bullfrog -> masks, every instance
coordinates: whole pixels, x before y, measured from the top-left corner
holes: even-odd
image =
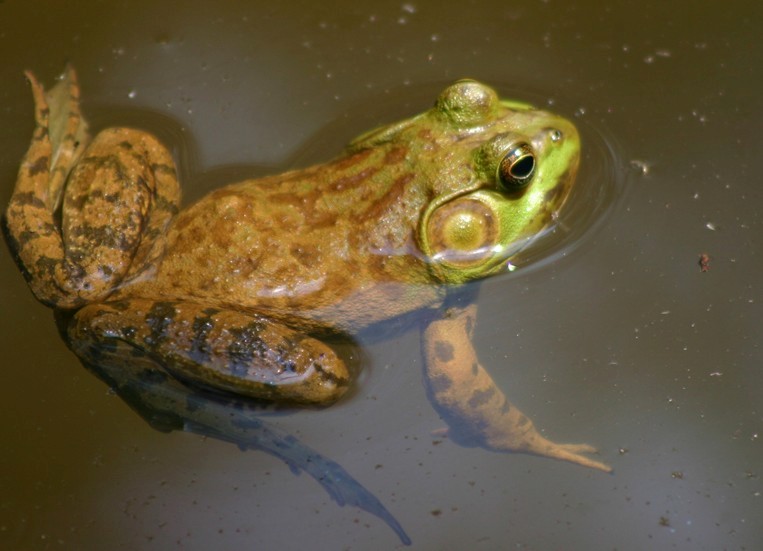
[[[610,472],[610,467],[585,455],[596,451],[588,444],[559,444],[545,438],[506,397],[479,360],[471,340],[478,312],[470,282],[509,271],[514,257],[553,220],[573,188],[580,157],[580,138],[572,122],[519,101],[500,99],[493,88],[472,80],[460,80],[444,89],[427,112],[365,133],[351,142],[342,154],[327,163],[221,187],[183,210],[176,167],[169,149],[150,133],[134,128],[105,128],[91,140],[80,107],[80,90],[74,69],[68,68],[61,82],[48,93],[30,72],[36,127],[5,216],[7,239],[37,300],[68,316],[64,331],[70,346],[83,361],[126,370],[148,360],[181,383],[259,400],[324,406],[335,402],[351,386],[354,373],[331,344],[334,336],[355,335],[379,324],[415,313],[421,329],[424,372],[430,398],[455,435],[491,450],[532,453]]]

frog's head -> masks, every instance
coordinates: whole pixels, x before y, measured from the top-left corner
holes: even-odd
[[[522,103],[500,100],[492,89],[475,81],[465,80],[451,85],[441,93],[433,109],[414,120],[417,126],[424,125],[435,138],[425,148],[431,152],[423,167],[429,174],[431,200],[420,217],[417,232],[419,246],[439,281],[458,283],[487,276],[506,269],[510,259],[534,236],[550,223],[568,195],[577,171],[580,149],[579,136],[574,126],[567,120]]]

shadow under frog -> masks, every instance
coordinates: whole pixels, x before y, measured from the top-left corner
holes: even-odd
[[[205,424],[204,433],[276,454],[294,468],[296,459],[278,455],[283,443],[298,444],[247,414],[244,431],[214,429],[209,417],[195,418],[186,406],[202,388],[216,390],[215,408],[251,399],[320,406],[334,402],[351,386],[352,372],[324,337],[354,336],[398,319],[419,319],[428,396],[457,440],[497,451],[522,452],[568,461],[607,472],[612,468],[583,454],[596,452],[587,444],[557,444],[543,437],[496,385],[470,343],[477,313],[472,282],[510,269],[511,259],[551,222],[573,187],[580,154],[579,134],[569,121],[519,102],[500,100],[491,88],[467,79],[446,87],[428,112],[364,134],[352,142],[342,155],[328,163],[222,187],[181,211],[180,192],[173,156],[151,133],[129,128],[107,128],[90,140],[79,106],[79,89],[73,69],[68,69],[62,81],[47,93],[29,72],[35,104],[36,127],[5,216],[6,238],[36,298],[56,311],[63,335],[72,350],[156,426],[156,416],[170,421],[165,427],[192,429]],[[404,532],[379,502],[354,481],[326,488],[338,502],[336,490],[365,497],[342,498],[383,518],[406,541]],[[351,480],[339,466],[327,461],[339,481]],[[159,398],[147,400],[134,391],[141,385]],[[267,436],[250,438],[253,427]],[[273,446],[254,445],[272,438]],[[373,497],[373,508],[360,503]]]

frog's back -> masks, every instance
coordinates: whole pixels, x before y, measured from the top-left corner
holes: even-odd
[[[357,306],[342,308],[342,303],[356,301],[384,285],[429,284],[427,268],[416,252],[415,233],[416,223],[428,197],[411,185],[414,175],[406,171],[405,152],[397,148],[372,148],[353,153],[329,163],[262,179],[246,181],[216,190],[179,214],[167,237],[165,253],[150,277],[139,278],[119,293],[194,297],[261,310],[293,315],[295,311],[307,317],[326,317],[328,311],[351,310]]]

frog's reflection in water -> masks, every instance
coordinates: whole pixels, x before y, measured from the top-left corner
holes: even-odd
[[[83,361],[83,365],[112,389],[118,396],[155,429],[163,432],[184,431],[232,443],[243,451],[259,450],[282,460],[296,475],[303,471],[316,480],[339,506],[350,505],[366,511],[382,520],[396,533],[403,544],[408,545],[412,542],[401,525],[379,500],[339,464],[304,444],[295,437],[263,419],[262,414],[267,405],[256,401],[187,385],[172,377],[150,358],[135,349],[129,350],[130,360],[126,369],[125,354],[129,353],[116,342],[112,348],[102,347],[98,352],[102,360],[96,364]],[[56,322],[62,337],[69,345],[66,328],[71,317],[62,311],[56,311]]]

